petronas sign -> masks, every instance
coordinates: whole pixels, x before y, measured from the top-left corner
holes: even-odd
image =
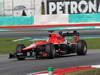
[[[46,11],[47,9],[47,14],[74,14],[87,13],[100,13],[100,0],[47,0],[47,7]]]

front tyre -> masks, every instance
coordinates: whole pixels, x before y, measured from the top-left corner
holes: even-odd
[[[24,44],[18,44],[16,48],[16,56],[18,60],[25,60],[25,58],[26,52],[23,52],[22,49],[25,48]]]
[[[85,41],[84,40],[81,40],[77,41],[77,55],[86,55],[87,53],[87,45]]]
[[[51,59],[55,58],[56,52],[53,44],[47,44],[45,49],[48,54],[48,58]]]

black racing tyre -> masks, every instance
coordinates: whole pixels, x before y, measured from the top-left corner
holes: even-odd
[[[40,52],[41,52],[43,48],[42,45],[38,45],[40,46],[37,46],[34,52],[35,52],[35,58],[38,59],[42,56],[40,56]]]
[[[51,59],[55,58],[56,54],[56,52],[53,44],[47,44],[45,49],[48,54],[48,58]]]
[[[19,54],[19,52],[16,57],[17,57],[17,60],[25,60],[25,56],[22,54],[18,55]]]
[[[23,45],[25,44],[18,44],[16,48],[16,55],[18,60],[25,60],[25,57],[26,53],[21,50],[26,47]]]
[[[87,45],[85,41],[84,40],[81,40],[77,41],[77,55],[86,55],[87,53]]]

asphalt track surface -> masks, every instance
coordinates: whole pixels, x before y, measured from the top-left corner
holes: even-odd
[[[0,32],[0,38],[16,38],[29,37],[37,38],[38,37],[44,37],[48,36],[48,32],[46,31],[32,31],[32,28],[30,31],[26,31],[28,30],[24,31],[18,32],[18,30],[16,31],[12,31]],[[79,31],[80,33],[80,35],[87,36],[99,36],[100,38],[100,30],[87,30],[83,31]]]
[[[36,60],[35,58],[27,58],[26,60],[22,61],[18,61],[15,59],[8,59],[8,55],[1,55],[0,58],[0,75],[27,75],[29,73],[36,72],[40,71],[47,70],[48,67],[61,68],[73,67],[77,66],[92,65],[96,65],[100,64],[100,50],[88,50],[88,54],[85,56],[76,56],[76,54],[73,54],[60,57],[52,59],[40,59]]]

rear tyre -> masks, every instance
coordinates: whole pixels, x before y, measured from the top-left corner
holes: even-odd
[[[23,51],[21,50],[26,47],[23,45],[25,44],[18,44],[16,48],[16,56],[18,60],[25,60],[25,56],[27,54]]]
[[[56,52],[53,44],[48,44],[48,46],[47,44],[45,49],[48,54],[48,59],[52,59],[55,58]]]
[[[79,40],[77,43],[77,55],[86,55],[87,53],[87,45],[85,41],[83,40]]]

